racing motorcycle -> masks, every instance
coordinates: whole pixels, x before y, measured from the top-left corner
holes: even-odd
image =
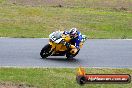
[[[58,31],[57,32],[53,32],[53,33],[49,35],[49,43],[45,45],[42,49],[40,53],[40,56],[43,58],[47,58],[49,56],[66,56],[67,58],[67,59],[75,57],[78,53],[79,53],[80,49],[77,50],[77,52],[71,52],[72,49],[75,49],[75,46],[71,44],[71,40],[70,42],[71,39],[68,33],[67,35],[65,34],[62,33],[64,32]],[[83,45],[87,38],[85,35],[82,35],[82,40],[80,44],[80,47],[81,49]],[[69,47],[68,47],[64,44],[67,43],[71,46]]]

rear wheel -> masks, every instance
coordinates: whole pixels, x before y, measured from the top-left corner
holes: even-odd
[[[51,55],[52,51],[51,53],[51,46],[52,45],[49,44],[45,45],[42,49],[40,53],[40,55],[42,58],[46,58]]]

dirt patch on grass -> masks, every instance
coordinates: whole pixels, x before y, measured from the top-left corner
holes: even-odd
[[[33,6],[52,6],[63,5],[63,1],[59,0],[7,0],[8,4],[9,3],[20,5],[25,5],[28,6],[26,5]]]
[[[0,88],[37,88],[32,86],[33,85],[21,84],[16,84],[7,82],[4,82],[0,83]]]
[[[91,8],[121,8],[125,9],[123,8],[127,9],[125,8],[130,9],[132,9],[132,1],[128,0],[7,0],[6,2],[8,3],[20,5],[24,5],[35,6],[51,6],[66,7],[83,7],[88,8],[86,7]]]

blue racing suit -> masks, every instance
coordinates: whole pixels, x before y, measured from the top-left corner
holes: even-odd
[[[80,32],[78,30],[77,35],[79,35],[75,38],[71,39],[71,44],[76,45],[74,46],[78,49],[80,49],[80,45],[79,45],[82,39],[82,36]],[[66,31],[65,30],[63,34],[68,34],[70,33]]]

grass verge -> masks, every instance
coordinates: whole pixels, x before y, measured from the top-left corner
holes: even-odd
[[[40,88],[71,88],[79,88],[82,87],[78,84],[77,84],[75,79],[76,77],[76,69],[74,68],[0,68],[0,83],[10,83],[22,85],[28,85],[29,87]],[[87,68],[86,71],[87,73],[98,74],[128,74],[132,75],[132,69],[125,69],[127,68],[119,69],[108,69],[102,68],[104,69],[98,68]],[[88,84],[83,86],[83,88],[131,88],[132,84],[132,83],[128,84]]]
[[[45,0],[46,4],[45,4],[43,0],[39,0],[38,2],[34,0],[28,0],[30,1],[24,0],[0,0],[0,37],[8,37],[33,38],[37,38],[48,37],[48,35],[52,32],[56,30],[61,30],[68,29],[68,30],[73,27],[75,27],[79,29],[82,33],[86,35],[90,38],[121,38],[123,39],[128,38],[132,38],[132,1],[130,0],[123,0],[118,3],[119,0],[99,0],[101,1],[95,0],[82,0],[84,1],[78,0],[74,0],[70,2],[66,0],[62,0],[62,2],[59,1],[61,0],[55,0],[57,1],[53,2],[54,0],[49,1]],[[60,4],[64,5],[62,7],[56,6]]]

